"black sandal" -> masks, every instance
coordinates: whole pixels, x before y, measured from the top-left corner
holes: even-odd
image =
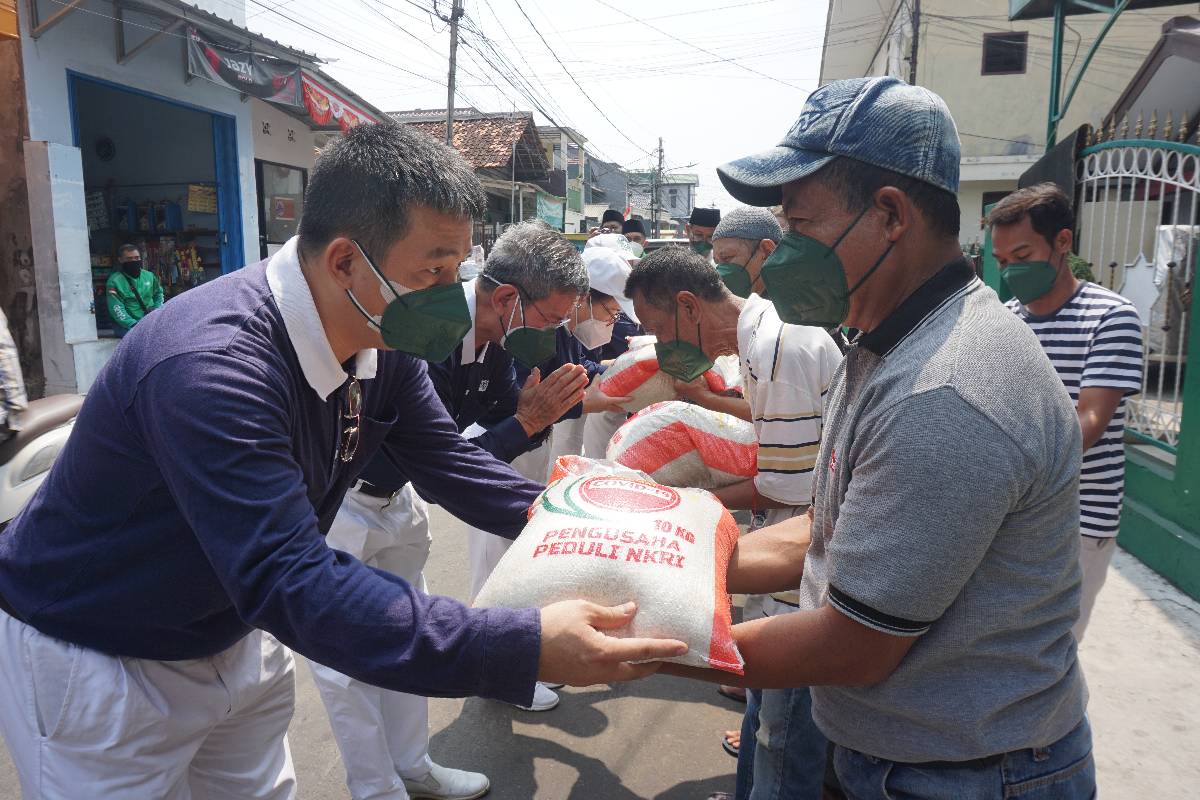
[[[737,703],[745,704],[747,702],[745,692],[738,693],[729,691],[723,686],[719,686],[717,691],[720,695]]]

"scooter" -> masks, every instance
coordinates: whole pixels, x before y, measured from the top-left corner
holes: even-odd
[[[66,443],[84,398],[75,394],[62,394],[31,401],[20,417],[21,429],[11,438],[0,444],[0,531],[8,525],[34,493],[49,472],[56,457]]]

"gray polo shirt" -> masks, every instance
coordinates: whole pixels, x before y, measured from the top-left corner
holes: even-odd
[[[813,534],[800,594],[801,608],[818,608],[827,602],[859,623],[896,635],[919,637],[893,675],[873,687],[813,687],[813,715],[819,727],[835,743],[877,757],[903,762],[959,761],[1053,743],[1077,725],[1084,714],[1083,681],[1070,628],[1078,615],[1081,576],[1078,564],[1080,428],[1072,402],[1034,335],[977,278],[966,260],[946,266],[875,329],[859,338],[833,379],[816,473]]]

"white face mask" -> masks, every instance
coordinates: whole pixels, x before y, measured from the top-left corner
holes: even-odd
[[[574,329],[573,334],[586,350],[594,350],[606,345],[611,341],[613,334],[613,326],[598,320],[592,317],[582,322],[577,322]],[[589,314],[595,314],[592,303],[589,297]]]
[[[589,319],[579,324],[574,331],[574,335],[587,350],[593,350],[605,346],[611,341],[613,333],[612,327],[595,319]]]

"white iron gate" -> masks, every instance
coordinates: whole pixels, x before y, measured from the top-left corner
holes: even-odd
[[[1076,169],[1082,191],[1078,217],[1080,255],[1091,263],[1098,282],[1132,300],[1141,317],[1145,352],[1142,393],[1129,403],[1127,429],[1172,451],[1177,447],[1183,411],[1183,390],[1193,289],[1200,252],[1200,146],[1181,142],[1146,140],[1107,141],[1083,150]]]

